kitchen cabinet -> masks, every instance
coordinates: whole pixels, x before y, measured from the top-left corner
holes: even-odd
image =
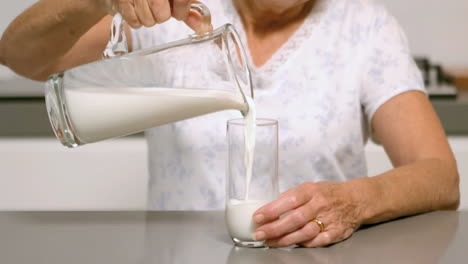
[[[143,137],[133,137],[110,140],[96,144],[85,145],[75,149],[68,149],[64,147],[54,138],[0,138],[0,210],[142,210],[146,209],[147,185],[146,145]]]
[[[115,139],[79,147],[75,149],[68,149],[60,145],[56,138],[0,138],[0,210],[8,209],[29,210],[140,210],[146,208],[148,174],[147,169],[146,145],[144,137],[130,137],[126,138]],[[468,136],[461,136],[448,138],[457,158],[461,179],[462,196],[461,201],[461,208],[468,209]],[[369,142],[366,148],[369,175],[377,175],[391,168],[391,164],[381,146]]]

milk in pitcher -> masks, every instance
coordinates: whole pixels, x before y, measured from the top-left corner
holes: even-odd
[[[73,129],[83,143],[90,143],[117,136],[126,135],[144,130],[148,128],[186,119],[192,117],[228,109],[236,109],[241,110],[246,108],[243,98],[238,94],[228,91],[208,89],[158,88],[147,87],[139,88],[90,88],[70,89],[65,91],[65,97],[68,107],[68,111]]]

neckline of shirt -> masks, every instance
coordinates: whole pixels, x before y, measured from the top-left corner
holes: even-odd
[[[324,12],[331,1],[327,0],[317,0],[316,6],[313,9],[307,16],[302,24],[279,49],[261,66],[257,67],[253,62],[250,50],[247,45],[247,37],[240,16],[231,0],[222,1],[227,4],[226,8],[227,14],[232,14],[231,22],[235,27],[238,32],[246,52],[250,70],[257,74],[262,74],[262,73],[271,75],[279,70],[281,66],[285,65],[288,61],[299,49],[320,25],[320,23],[323,19]]]

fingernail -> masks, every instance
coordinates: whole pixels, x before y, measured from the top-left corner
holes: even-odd
[[[266,236],[265,232],[263,231],[258,231],[254,233],[253,239],[256,241],[258,241],[265,240]]]
[[[258,215],[254,216],[254,222],[258,224],[262,223],[265,218],[263,214],[256,214]]]

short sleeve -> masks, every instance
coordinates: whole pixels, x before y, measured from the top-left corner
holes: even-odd
[[[360,94],[361,103],[367,120],[367,124],[370,126],[372,118],[378,108],[393,97],[404,92],[414,90],[425,92],[424,86],[421,74],[414,61],[409,50],[407,39],[402,29],[394,17],[393,17],[382,7],[378,7],[376,14],[370,26],[369,37],[364,53],[364,58],[362,84]]]

